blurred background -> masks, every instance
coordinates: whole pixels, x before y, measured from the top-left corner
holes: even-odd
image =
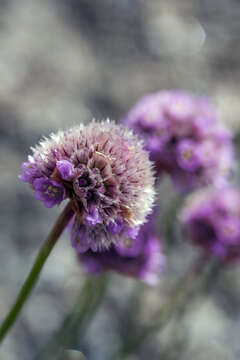
[[[18,180],[21,164],[26,158],[30,148],[43,136],[53,131],[95,118],[100,119],[108,117],[117,121],[143,94],[161,89],[183,88],[201,94],[208,95],[217,106],[223,118],[235,132],[237,143],[240,126],[240,103],[239,99],[240,81],[240,3],[236,0],[204,0],[197,2],[190,0],[119,0],[0,0],[0,213],[1,236],[0,247],[0,321],[8,310],[28,272],[41,243],[48,233],[58,214],[60,209],[46,209],[41,202],[36,201],[31,190]],[[190,303],[187,311],[171,321],[163,333],[151,337],[131,360],[141,359],[182,360],[236,360],[240,358],[240,306],[240,266],[222,272],[211,293],[202,293]],[[130,303],[134,303],[134,294],[140,289],[136,281],[115,275],[100,309],[87,329],[75,341],[75,349],[81,350],[89,360],[108,360],[132,327],[139,327],[164,300],[168,291],[179,275],[184,272],[196,254],[194,249],[175,238],[168,250],[168,262],[167,271],[156,288],[142,286],[138,314],[135,306],[129,309]],[[33,359],[58,327],[71,307],[85,277],[65,234],[48,260],[37,287],[17,323],[0,349],[0,358],[6,360]],[[170,185],[164,180],[159,189],[159,201],[165,206],[171,201],[165,194]]]

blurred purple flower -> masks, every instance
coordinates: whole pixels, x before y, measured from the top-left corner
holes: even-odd
[[[142,135],[145,141],[146,149],[150,151],[150,158],[155,161],[158,176],[164,173],[169,174],[177,187],[184,191],[210,184],[224,184],[227,177],[233,165],[233,161],[234,157],[233,152],[232,137],[229,131],[219,121],[217,112],[211,104],[204,98],[194,96],[186,92],[174,90],[175,91],[163,91],[145,96],[137,102],[130,112],[123,117],[122,121],[136,132]]]
[[[83,254],[79,254],[79,260],[84,266],[86,271],[91,275],[97,275],[109,271],[114,271],[127,276],[138,278],[148,283],[153,285],[157,283],[160,275],[165,267],[165,259],[163,253],[162,253],[161,240],[157,235],[156,226],[157,214],[156,211],[149,218],[148,222],[141,227],[139,232],[136,236],[127,232],[121,237],[121,241],[116,245],[112,245],[109,250],[96,252],[89,250]]]
[[[137,236],[138,228],[146,221],[146,217],[150,212],[153,204],[154,192],[153,188],[154,180],[152,166],[147,153],[143,148],[142,142],[126,128],[107,120],[101,123],[93,122],[87,126],[81,125],[64,132],[60,131],[56,134],[52,134],[49,139],[44,139],[33,151],[33,156],[29,156],[28,162],[22,164],[22,173],[19,178],[23,181],[28,182],[35,191],[36,198],[42,201],[46,207],[52,207],[59,204],[66,198],[71,199],[75,210],[74,222],[72,226],[72,243],[78,252],[83,252],[89,249],[95,251],[108,248],[113,244],[120,242],[122,236],[128,236],[133,239]]]
[[[231,262],[236,260],[240,260],[240,191],[231,187],[226,187],[220,190],[215,189],[202,191],[190,197],[189,201],[183,209],[180,217],[183,227],[188,235],[190,241],[203,248],[208,252],[213,254],[226,262]]]

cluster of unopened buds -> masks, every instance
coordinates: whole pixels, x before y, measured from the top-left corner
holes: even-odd
[[[154,191],[154,174],[159,181],[163,174],[169,175],[179,190],[186,192],[203,186],[214,187],[214,194],[201,197],[201,201],[188,202],[181,216],[182,223],[192,241],[225,260],[236,259],[240,253],[240,197],[238,191],[231,189],[228,180],[233,167],[234,159],[232,136],[230,132],[219,120],[219,116],[213,106],[204,98],[194,96],[182,91],[163,91],[143,97],[122,119],[122,126],[108,120],[100,122],[93,121],[88,126],[80,125],[66,131],[61,131],[40,142],[26,162],[22,166],[21,180],[29,183],[35,192],[35,196],[49,208],[61,204],[66,198],[71,201],[74,212],[70,225],[72,246],[76,249],[80,261],[91,275],[111,270],[142,279],[150,283],[155,283],[164,267],[165,261],[162,251],[161,239],[156,228],[158,217],[158,206],[153,211]],[[224,196],[218,199],[218,190],[224,188]]]

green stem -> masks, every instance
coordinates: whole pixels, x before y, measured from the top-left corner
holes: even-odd
[[[37,281],[41,271],[48,257],[61,234],[69,222],[73,215],[72,205],[70,201],[66,206],[56,222],[54,226],[46,240],[41,247],[36,259],[28,276],[23,285],[17,298],[10,311],[3,322],[0,328],[0,343],[2,342],[8,332],[15,322],[22,308],[29,296]]]
[[[215,261],[210,261],[206,258],[201,258],[199,261],[195,262],[185,274],[181,278],[174,289],[170,293],[158,312],[154,314],[150,324],[145,326],[132,336],[129,337],[127,341],[113,358],[121,360],[127,356],[137,351],[140,347],[150,336],[164,328],[168,322],[177,311],[184,311],[185,306],[189,297],[194,295],[199,292],[203,285],[207,287],[212,284],[219,272],[219,264]]]
[[[83,330],[86,331],[86,327],[94,315],[103,298],[109,283],[109,278],[106,276],[102,276],[100,277],[95,277],[87,278],[84,284],[81,288],[76,302],[71,311],[66,317],[63,321],[61,327],[52,338],[48,344],[38,355],[34,360],[43,360],[53,358],[58,360],[63,353],[66,347],[74,346],[74,339],[76,335],[79,337]]]

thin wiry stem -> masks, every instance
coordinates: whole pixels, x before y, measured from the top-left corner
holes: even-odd
[[[99,277],[92,277],[86,278],[84,284],[81,288],[75,304],[70,312],[63,321],[59,329],[52,338],[47,345],[38,355],[34,360],[60,359],[66,349],[74,345],[74,337],[79,336],[84,331],[100,305],[109,283],[109,276],[101,276]]]
[[[71,219],[73,215],[72,205],[70,201],[64,209],[57,220],[49,235],[41,247],[34,263],[27,278],[26,279],[11,309],[2,324],[0,328],[0,342],[2,342],[8,332],[15,322],[22,308],[29,296],[37,281],[41,271],[48,257],[60,236],[67,225]]]

